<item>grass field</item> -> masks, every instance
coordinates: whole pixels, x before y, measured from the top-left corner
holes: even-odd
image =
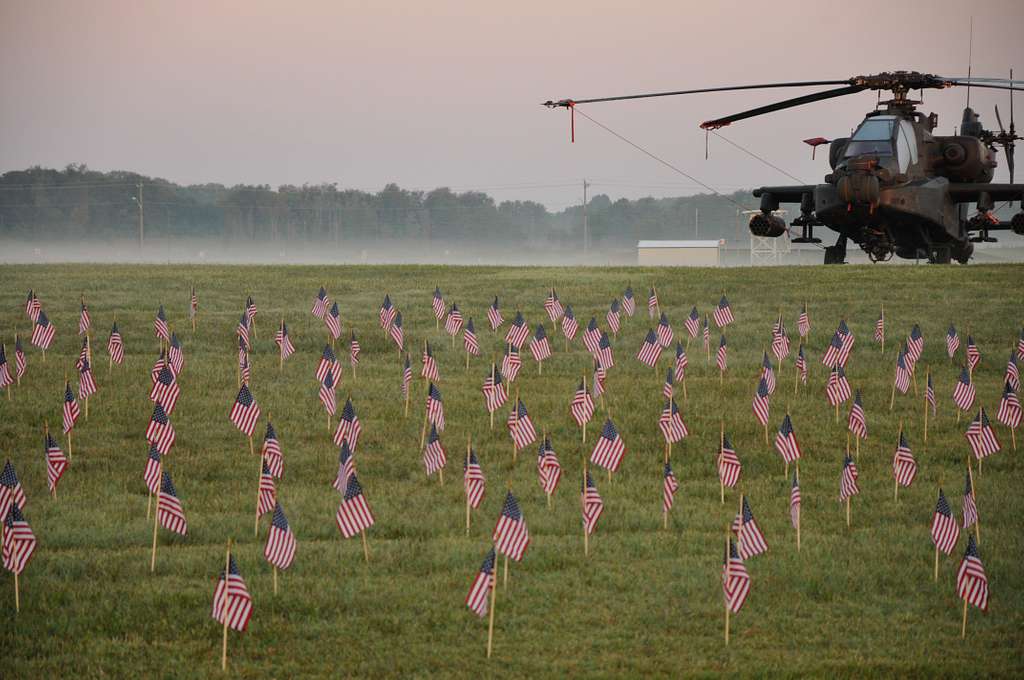
[[[1005,449],[988,460],[977,482],[982,558],[990,580],[990,612],[970,609],[967,640],[960,640],[961,607],[953,585],[966,535],[932,582],[933,549],[928,532],[940,480],[959,518],[967,448],[949,396],[958,370],[945,358],[944,335],[950,320],[973,335],[984,357],[976,376],[978,399],[994,420],[1009,350],[1020,328],[1024,266],[854,267],[709,270],[447,268],[441,267],[131,267],[68,265],[0,269],[0,327],[10,355],[14,329],[26,332],[24,293],[34,287],[58,332],[45,361],[30,348],[28,374],[9,400],[0,397],[0,454],[12,459],[28,495],[27,516],[40,543],[21,580],[21,613],[14,616],[13,580],[6,571],[0,579],[0,675],[7,677],[183,677],[219,674],[220,629],[208,612],[229,536],[255,603],[248,633],[230,635],[230,673],[246,677],[428,676],[519,677],[801,674],[854,676],[1024,674],[1024,545],[1021,465],[1004,427],[996,426]],[[501,346],[486,328],[485,308],[497,293],[508,318],[519,305],[531,326],[545,318],[541,304],[551,284],[582,322],[604,313],[629,282],[638,293],[638,315],[624,322],[608,381],[608,403],[629,451],[615,479],[594,475],[606,506],[585,560],[578,512],[582,443],[567,408],[581,374],[592,366],[579,338],[568,354],[549,323],[555,353],[540,376],[527,351],[518,387],[537,427],[549,431],[564,472],[550,512],[538,484],[533,446],[513,466],[503,407],[491,433],[479,389],[489,362],[476,358],[466,372],[463,353],[436,331],[429,301],[435,284],[476,323],[486,356]],[[691,305],[708,313],[724,289],[738,321],[728,329],[730,367],[724,385],[692,344],[684,415],[692,435],[673,449],[673,466],[681,483],[668,531],[662,530],[660,392],[670,353],[653,372],[633,358],[648,327],[644,300],[653,283],[678,336]],[[319,284],[341,303],[345,335],[354,326],[364,349],[355,381],[347,365],[338,398],[351,394],[364,429],[356,456],[361,483],[378,522],[369,532],[370,564],[364,563],[359,539],[342,540],[334,523],[336,456],[312,374],[325,340],[323,325],[309,314]],[[276,426],[286,461],[277,494],[299,539],[296,561],[272,594],[271,569],[262,556],[268,518],[252,536],[258,462],[227,416],[236,391],[236,324],[247,293],[258,303],[252,392]],[[149,372],[157,353],[151,323],[160,301],[185,348],[181,398],[173,417],[179,440],[167,460],[190,524],[185,539],[161,530],[155,575],[148,572],[151,531],[144,483]],[[772,322],[781,308],[792,337],[799,305],[807,299],[811,317],[809,388],[794,397],[792,355],[783,368],[770,419],[773,430],[788,406],[802,447],[803,549],[797,553],[788,513],[789,481],[751,413],[750,403]],[[424,475],[418,447],[425,388],[417,379],[410,417],[403,420],[398,355],[377,327],[376,313],[386,290],[402,311],[411,346],[431,340],[440,365],[449,463],[443,486]],[[750,561],[752,594],[732,624],[732,644],[724,647],[720,568],[725,530],[738,508],[736,490],[721,505],[714,464],[721,417],[744,465],[741,483],[771,549]],[[838,426],[824,396],[826,372],[819,359],[842,315],[858,338],[847,370],[852,386],[863,388],[870,433],[859,457],[861,495],[854,499],[851,529],[837,500],[847,407]],[[78,354],[77,319],[81,292],[92,310],[98,392],[74,432],[74,456],[55,500],[47,496],[41,425],[59,427],[64,375]],[[497,598],[494,659],[485,660],[486,623],[469,613],[462,602],[487,550],[509,478],[534,540]],[[900,397],[888,412],[896,347],[915,321],[921,324],[940,407],[922,443],[922,398]],[[459,456],[471,434],[488,480],[488,493],[466,536]],[[894,502],[891,461],[901,417],[920,468],[917,481]],[[125,338],[126,363],[108,373],[105,343],[114,315]],[[298,351],[279,374],[273,330],[283,315]],[[194,281],[200,299],[199,332],[187,330],[188,286]],[[870,338],[882,301],[889,329],[884,356]]]

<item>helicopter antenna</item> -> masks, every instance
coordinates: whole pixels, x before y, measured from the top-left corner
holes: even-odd
[[[970,16],[970,23],[969,45],[968,68],[968,74],[966,90],[966,105],[968,109],[970,106],[971,81],[972,69],[973,43],[973,16]]]

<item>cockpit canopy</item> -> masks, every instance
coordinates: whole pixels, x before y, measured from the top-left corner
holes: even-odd
[[[846,146],[844,155],[847,159],[865,155],[884,157],[895,157],[899,173],[905,173],[910,165],[916,163],[918,159],[916,138],[913,126],[909,121],[895,116],[874,116],[864,120],[855,132]]]

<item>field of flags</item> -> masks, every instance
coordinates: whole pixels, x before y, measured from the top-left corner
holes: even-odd
[[[680,644],[698,668],[725,668],[729,657],[756,664],[765,651],[808,636],[808,648],[828,649],[836,607],[869,634],[856,654],[884,667],[894,609],[898,625],[929,632],[912,646],[921,665],[951,646],[996,639],[1007,626],[1011,642],[1024,643],[1024,580],[1017,444],[1024,341],[1016,266],[957,272],[1010,282],[1000,293],[977,298],[965,287],[932,295],[944,272],[855,268],[837,282],[821,271],[721,272],[712,277],[669,270],[571,270],[351,268],[331,270],[236,268],[130,270],[135,286],[119,286],[117,267],[24,268],[4,275],[0,319],[0,500],[6,617],[0,636],[9,650],[62,619],[76,639],[100,646],[89,612],[132,622],[140,656],[144,640],[184,638],[202,674],[219,666],[277,675],[274,656],[284,654],[293,673],[317,653],[309,632],[340,622],[348,672],[394,674],[503,665],[514,672],[587,673],[584,651],[627,672],[671,672]],[[71,668],[71,656],[36,661],[16,653],[27,674]],[[813,654],[791,667],[771,653],[774,669],[821,669]],[[411,655],[395,665],[378,665],[389,643]],[[650,651],[645,635],[670,648]]]

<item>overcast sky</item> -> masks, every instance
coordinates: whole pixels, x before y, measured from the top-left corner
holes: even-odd
[[[569,114],[540,107],[542,100],[785,80],[830,79],[894,69],[920,70],[950,76],[966,75],[970,14],[975,15],[974,75],[1005,76],[1009,68],[1024,77],[1024,3],[1019,0],[882,2],[799,1],[686,3],[585,0],[490,2],[199,1],[195,2],[0,0],[0,171],[81,162],[99,170],[130,169],[184,183],[318,183],[377,190],[389,181],[413,188],[481,189],[500,199],[533,198],[556,210],[579,201],[581,178],[592,178],[595,192],[628,197],[690,194],[701,188],[577,116],[576,144],[569,144]],[[791,180],[714,137],[706,162],[701,121],[802,93],[807,90],[774,90],[590,105],[585,112],[708,184],[724,191]],[[875,93],[863,93],[734,124],[722,134],[805,181],[820,181],[827,168],[827,153],[812,161],[804,137],[846,135],[874,105]],[[924,109],[940,113],[940,132],[948,135],[959,122],[965,91],[926,91]],[[992,128],[994,103],[1008,116],[1007,93],[973,91],[972,102]],[[1024,128],[1024,96],[1017,107]]]

